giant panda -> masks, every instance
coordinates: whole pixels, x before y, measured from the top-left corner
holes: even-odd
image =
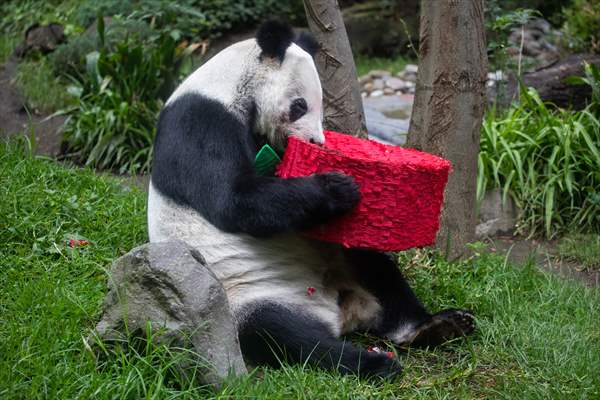
[[[289,25],[269,20],[260,27],[255,38],[236,43],[217,54],[185,79],[168,100],[160,114],[155,142],[148,202],[149,241],[183,240],[201,252],[211,270],[221,282],[227,294],[245,360],[252,365],[278,366],[283,358],[290,363],[304,363],[359,376],[391,377],[402,372],[399,362],[386,354],[369,351],[342,339],[345,333],[367,331],[400,345],[426,346],[438,344],[474,331],[474,318],[468,311],[452,309],[431,315],[416,297],[392,259],[386,254],[313,241],[302,235],[303,230],[326,222],[351,210],[359,200],[358,187],[352,178],[336,172],[291,179],[258,175],[253,168],[253,159],[264,142],[283,152],[289,136],[320,144],[324,142],[322,123],[322,90],[313,58],[316,48],[314,39],[306,34],[295,37]]]

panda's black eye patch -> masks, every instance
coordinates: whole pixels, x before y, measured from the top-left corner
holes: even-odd
[[[303,98],[298,98],[293,100],[290,106],[290,110],[289,115],[291,122],[294,122],[306,114],[308,110],[308,106],[306,100]]]

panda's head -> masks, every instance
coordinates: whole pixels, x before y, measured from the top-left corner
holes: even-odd
[[[256,127],[259,133],[265,135],[268,142],[273,146],[281,150],[285,147],[288,137],[293,136],[302,140],[320,144],[324,143],[322,123],[323,114],[322,105],[322,90],[313,56],[317,49],[316,41],[309,35],[303,34],[295,38],[292,29],[286,24],[275,21],[270,21],[263,24],[257,34],[256,41],[260,49],[259,62],[261,73],[260,83],[255,89],[254,100],[257,113]]]

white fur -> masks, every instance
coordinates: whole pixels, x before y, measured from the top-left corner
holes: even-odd
[[[228,295],[230,305],[238,323],[243,321],[245,306],[269,300],[301,308],[327,322],[332,332],[339,335],[342,329],[337,300],[337,289],[325,287],[326,280],[327,264],[316,247],[311,242],[296,235],[287,235],[271,239],[255,238],[249,235],[231,234],[221,231],[205,220],[201,215],[190,208],[180,206],[160,194],[150,182],[148,206],[148,225],[150,242],[159,242],[180,239],[195,247],[205,257],[208,266],[222,283]],[[315,293],[309,296],[307,292],[308,286],[316,289]]]
[[[418,332],[414,323],[405,323],[399,327],[393,332],[386,335],[392,341],[397,344],[401,344],[410,343],[415,337]]]

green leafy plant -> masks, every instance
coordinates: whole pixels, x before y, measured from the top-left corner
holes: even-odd
[[[8,0],[0,3],[0,29],[3,33],[18,36],[23,34],[27,28],[36,23],[44,25],[52,22],[64,24],[68,24],[80,4],[83,0]]]
[[[583,231],[600,231],[600,122],[597,115],[592,110],[593,105],[579,112],[557,109],[543,103],[534,89],[521,89],[521,103],[512,107],[501,117],[493,111],[488,114],[483,124],[477,188],[479,200],[483,197],[486,189],[493,187],[502,187],[505,196],[512,196],[522,211],[519,222],[518,231],[522,233],[539,234],[551,237],[566,230]]]
[[[114,51],[103,45],[106,39],[103,20],[99,18],[98,29],[102,50],[87,54],[85,72],[73,78],[75,84],[68,89],[79,99],[77,105],[71,112],[64,131],[64,139],[67,149],[66,155],[79,163],[96,168],[116,170],[121,173],[128,172],[144,172],[149,169],[156,119],[164,98],[171,92],[179,78],[186,59],[195,47],[191,46],[185,47],[177,45],[173,38],[167,35],[161,35],[149,43],[143,43],[128,39],[115,45]]]
[[[74,75],[81,74],[85,69],[85,58],[88,53],[95,51],[100,51],[103,46],[113,52],[117,44],[127,40],[147,43],[159,36],[159,34],[143,21],[125,19],[117,18],[113,18],[105,28],[104,40],[101,44],[97,31],[91,32],[76,36],[71,39],[66,43],[59,46],[48,58],[57,75]]]
[[[516,28],[521,28],[521,38],[524,38],[523,30],[526,23],[533,18],[540,15],[538,11],[531,9],[525,9],[519,8],[512,10],[504,9],[505,3],[501,6],[499,1],[494,0],[486,2],[486,25],[489,62],[493,68],[505,71],[512,69],[517,69],[517,76],[521,76],[522,64],[523,43],[521,42],[518,50],[519,54],[518,62],[514,63],[509,55],[508,50],[509,43],[508,39],[512,30]]]
[[[168,0],[96,0],[86,2],[77,10],[77,20],[82,26],[87,26],[99,15],[110,16],[119,15],[126,18],[146,21],[152,25],[154,29],[174,35],[176,39],[180,37],[191,38],[215,38],[227,31],[233,30],[241,26],[251,27],[265,18],[273,16],[280,16],[294,21],[298,21],[304,18],[304,9],[301,1],[297,0],[287,1],[267,0],[183,0],[176,2]]]
[[[578,85],[587,85],[591,88],[592,92],[591,104],[593,108],[598,109],[600,106],[600,69],[596,65],[585,62],[584,67],[584,77],[574,76],[566,78],[567,83]]]
[[[600,53],[600,0],[573,0],[571,5],[567,6],[563,10],[565,21],[563,27],[567,40],[567,46],[571,49],[575,51]]]

